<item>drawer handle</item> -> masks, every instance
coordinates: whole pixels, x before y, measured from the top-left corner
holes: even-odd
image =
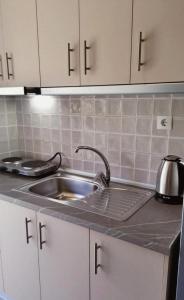
[[[2,55],[0,55],[0,63],[1,71],[0,76],[2,80],[4,79],[3,70],[3,64],[2,59]]]
[[[91,47],[87,46],[87,42],[85,39],[84,44],[84,74],[87,75],[87,71],[91,70],[91,68],[87,66],[87,51],[91,49]]]
[[[43,244],[47,243],[46,242],[46,241],[42,239],[42,228],[45,228],[46,226],[47,225],[42,225],[40,221],[39,224],[39,229],[40,243],[40,250],[44,249],[43,248]]]
[[[101,264],[98,264],[98,250],[101,249],[101,245],[100,247],[96,242],[95,244],[95,274],[96,276],[98,272],[98,268],[102,267],[101,266]]]
[[[139,51],[138,66],[138,71],[141,71],[141,67],[145,65],[146,64],[142,62],[142,43],[145,42],[145,38],[144,40],[142,36],[142,32],[140,32],[139,39]]]
[[[13,65],[13,56],[11,55],[10,57],[6,51],[6,58],[7,66],[8,80],[11,80],[9,79],[14,78]],[[12,72],[10,72],[10,64],[8,63],[12,62],[11,63]]]
[[[76,70],[73,68],[71,68],[71,52],[75,52],[74,51],[73,47],[72,49],[69,42],[68,44],[68,76],[71,76],[71,72],[74,72]]]
[[[31,220],[27,218],[25,218],[26,233],[26,240],[27,244],[29,244],[29,240],[34,236],[30,235],[29,234],[29,230],[28,226],[30,222],[31,224]]]

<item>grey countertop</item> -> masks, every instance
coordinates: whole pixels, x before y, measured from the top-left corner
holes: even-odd
[[[169,205],[160,203],[153,197],[131,217],[125,221],[114,221],[114,220],[75,208],[47,200],[42,197],[32,195],[13,190],[29,183],[33,181],[33,179],[10,174],[0,173],[0,199],[3,200],[44,213],[66,221],[74,223],[111,236],[166,255],[169,255],[173,244],[180,232],[182,211],[182,205]],[[118,184],[112,183],[112,187],[127,187],[123,184]]]

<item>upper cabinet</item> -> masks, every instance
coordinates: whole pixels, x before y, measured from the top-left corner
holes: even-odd
[[[0,40],[1,44],[0,49],[0,84],[4,86],[40,86],[39,65],[38,47],[37,30],[36,7],[35,0],[1,0],[0,3],[1,10],[0,21]]]
[[[41,74],[41,82],[42,86],[71,86],[86,85],[94,85],[125,84],[129,83],[130,77],[131,30],[132,18],[132,2],[128,0],[118,0],[114,1],[110,0],[79,0],[62,0],[37,0],[38,8],[38,23],[39,41]]]
[[[131,83],[144,83],[165,82],[184,81],[184,39],[183,35],[184,21],[184,0],[134,0],[133,25],[132,71]]]
[[[2,16],[1,1],[0,2],[0,87],[6,85],[5,68],[6,70],[5,59],[4,42],[3,33],[2,20]]]
[[[41,87],[108,85],[143,83],[177,82],[184,81],[184,40],[183,36],[184,20],[184,0],[75,0],[0,0],[0,86],[39,86],[41,77]]]
[[[132,1],[126,0],[80,0],[80,43],[81,65],[81,81],[82,85],[99,85],[122,84],[128,84],[130,79],[130,65],[131,43],[132,6]]]
[[[79,48],[79,13],[78,0],[37,0],[38,12],[38,20],[39,42],[40,59],[41,77],[41,82],[42,86],[79,86],[80,84]]]

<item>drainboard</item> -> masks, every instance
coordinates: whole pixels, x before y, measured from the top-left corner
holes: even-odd
[[[110,218],[117,221],[125,221],[130,217],[144,205],[154,194],[154,192],[141,190],[136,191],[132,191],[127,189],[107,188],[101,192],[97,192],[93,195],[84,199],[77,201],[64,203],[64,204],[81,209],[82,210],[93,213]]]

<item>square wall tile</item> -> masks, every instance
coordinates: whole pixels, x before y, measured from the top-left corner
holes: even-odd
[[[106,107],[106,114],[109,115],[120,116],[121,114],[121,100],[119,99],[108,99],[108,101],[107,99],[105,103]]]
[[[82,97],[82,114],[85,115],[94,115],[95,113],[95,99],[93,98],[89,99],[91,98],[88,98]]]
[[[108,119],[105,117],[95,117],[95,131],[97,131],[106,132],[107,130]]]
[[[58,115],[52,115],[51,118],[51,128],[54,129],[59,129],[60,127],[60,116]]]
[[[177,139],[171,138],[169,142],[169,154],[174,155],[180,156],[184,158],[184,139]]]
[[[136,152],[149,153],[150,153],[151,149],[151,137],[139,136],[137,136],[136,139]]]
[[[109,134],[108,137],[108,148],[111,152],[111,150],[118,151],[120,152],[121,142],[121,135],[117,134]]]
[[[107,148],[107,135],[103,133],[95,133],[95,146],[98,148]]]
[[[168,149],[168,140],[167,138],[153,137],[152,140],[151,153],[154,154],[167,155]]]
[[[72,145],[76,145],[77,146],[82,144],[82,135],[80,131],[72,131]]]
[[[95,138],[94,132],[83,132],[83,142],[85,145],[92,146],[93,148],[94,144],[94,136]],[[80,142],[79,145],[81,144]]]
[[[128,116],[135,116],[137,113],[137,99],[123,99],[122,102],[122,114]]]
[[[94,117],[93,117],[87,116],[89,117],[85,117],[84,120],[84,130],[94,131],[95,126]]]
[[[62,129],[71,129],[71,117],[69,116],[62,116],[61,119],[61,124],[60,122],[61,128]]]
[[[75,100],[71,99],[71,104],[70,102],[71,105],[70,110],[71,114],[80,114],[81,112],[81,101],[78,99],[73,99]]]
[[[152,98],[147,98],[149,99],[139,99],[138,102],[138,107],[137,114],[140,115],[151,115],[153,114],[154,102]]]
[[[121,128],[122,120],[120,117],[109,117],[108,120],[108,131],[111,132],[117,133],[121,132]]]
[[[62,115],[69,115],[70,113],[70,100],[68,99],[62,99],[60,103],[60,110]]]
[[[183,98],[176,99],[178,98],[173,97],[173,101],[172,112],[173,116],[182,117],[184,117],[184,96],[183,94]]]
[[[6,126],[7,124],[7,119],[5,114],[0,113],[0,126]]]
[[[119,166],[113,166],[112,164],[111,169],[111,177],[117,178],[121,178],[121,167]]]
[[[129,135],[123,134],[121,137],[121,149],[123,150],[130,151],[132,151],[130,152],[135,151],[135,143],[136,139],[135,135]]]
[[[151,171],[155,171],[157,172],[159,167],[161,163],[161,161],[164,156],[162,155],[151,155],[151,162],[150,169]]]
[[[108,159],[110,164],[118,165],[119,166],[121,162],[120,152],[118,151],[108,151]]]
[[[171,111],[172,101],[171,97],[169,97],[165,99],[159,99],[155,98],[154,107],[154,115],[157,116],[166,116],[164,115],[168,116],[171,115]]]
[[[127,167],[134,168],[135,154],[136,153],[128,152],[121,152],[121,165]]]
[[[96,116],[100,115],[104,116],[102,115],[105,115],[106,110],[105,101],[107,100],[101,99],[96,99],[95,102],[95,114]]]
[[[141,169],[148,170],[150,165],[150,156],[149,154],[145,154],[137,153],[135,157],[135,168],[137,169]]]
[[[148,183],[154,186],[156,186],[156,181],[157,173],[155,172],[150,172],[149,176]]]
[[[135,117],[123,117],[122,120],[122,132],[124,133],[131,134],[135,134],[136,130],[136,121]]]
[[[82,118],[79,116],[72,116],[71,119],[72,126],[72,130],[81,130],[82,128]]]
[[[71,145],[71,133],[73,133],[69,130],[62,130],[61,133],[61,143],[67,145]]]
[[[173,118],[173,127],[171,131],[170,132],[170,136],[173,137],[184,137],[184,118],[182,119]],[[184,100],[183,103],[184,105]]]
[[[126,179],[124,180],[129,180],[133,181],[134,179],[134,170],[133,168],[121,167],[121,178]]]
[[[149,135],[151,134],[152,124],[152,119],[150,118],[138,118],[137,120],[137,124],[136,133],[139,135]]]
[[[148,181],[149,172],[142,170],[135,170],[135,181],[143,183],[147,183]]]

